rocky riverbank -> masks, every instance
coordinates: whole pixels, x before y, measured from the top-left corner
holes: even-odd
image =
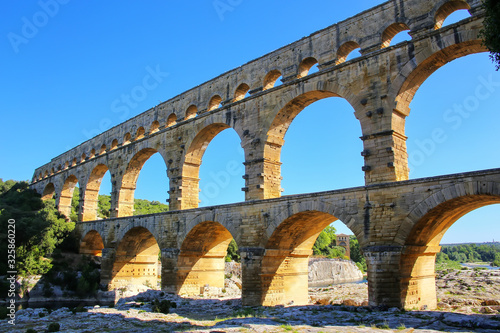
[[[367,296],[367,283],[350,284],[310,289],[310,306],[242,308],[240,299],[230,295],[207,299],[207,295],[201,295],[195,298],[185,298],[167,294],[153,290],[144,291],[134,296],[123,295],[114,308],[100,307],[88,307],[86,312],[78,312],[74,309],[62,308],[52,312],[45,309],[29,309],[21,310],[16,313],[16,325],[12,326],[5,320],[0,321],[0,332],[25,332],[29,327],[40,333],[47,330],[49,323],[58,322],[62,332],[274,332],[375,332],[381,331],[418,332],[454,331],[496,332],[500,331],[500,271],[484,271],[465,270],[447,272],[438,275],[437,283],[440,308],[435,311],[404,311],[394,308],[374,308],[366,306]],[[160,304],[162,300],[176,305],[166,314],[153,312],[154,306]],[[227,284],[234,284],[235,289],[239,288],[234,281]]]

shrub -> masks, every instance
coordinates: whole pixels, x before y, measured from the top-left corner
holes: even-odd
[[[60,331],[60,324],[55,322],[49,324],[48,329],[47,331],[50,332],[56,332]]]
[[[177,304],[168,300],[163,300],[159,301],[158,299],[155,299],[152,304],[153,306],[153,312],[160,313],[168,314],[170,312],[170,308],[176,308],[177,306]]]

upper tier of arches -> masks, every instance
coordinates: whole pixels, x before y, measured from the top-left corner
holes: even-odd
[[[275,87],[279,78],[284,82],[307,77],[311,68],[316,64],[321,71],[342,64],[355,49],[360,49],[360,56],[388,47],[394,36],[407,29],[414,38],[418,38],[422,33],[442,29],[444,20],[454,12],[460,10],[468,10],[472,15],[481,16],[480,0],[442,0],[436,1],[404,0],[399,8],[391,1],[380,5],[344,21],[320,31],[253,61],[239,68],[224,74],[135,117],[128,121],[88,141],[64,154],[46,165],[37,169],[31,181],[35,182],[121,147],[146,138],[151,135],[230,104],[241,102],[248,98]],[[360,25],[356,23],[363,19],[366,24]],[[395,11],[405,11],[396,15]]]

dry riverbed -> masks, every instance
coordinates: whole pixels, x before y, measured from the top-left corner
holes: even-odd
[[[101,307],[88,307],[86,312],[78,312],[74,313],[67,308],[63,308],[50,312],[45,309],[29,309],[21,310],[16,313],[16,325],[12,326],[5,320],[0,321],[0,332],[25,332],[29,327],[38,332],[46,332],[50,323],[59,323],[61,332],[246,332],[432,332],[441,331],[464,332],[498,332],[500,328],[500,271],[483,271],[465,270],[439,274],[437,278],[439,309],[435,311],[401,311],[396,308],[372,308],[367,306],[367,283],[338,285],[325,288],[310,288],[310,306],[300,306],[243,308],[237,294],[238,280],[229,281],[225,293],[215,299],[201,296],[196,298],[184,298],[152,290],[145,291],[133,296],[125,294],[113,308]],[[168,300],[176,304],[176,308],[171,308],[169,314],[153,313],[153,303],[155,299],[160,300]]]

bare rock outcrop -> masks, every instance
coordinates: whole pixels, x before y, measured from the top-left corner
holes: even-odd
[[[363,275],[355,263],[349,260],[318,258],[314,258],[309,260],[309,274],[308,272],[309,287],[317,287],[343,283],[363,281]]]

